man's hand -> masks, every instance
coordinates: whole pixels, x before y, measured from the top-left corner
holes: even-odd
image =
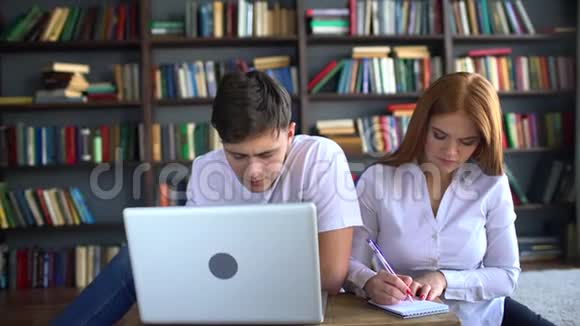
[[[433,271],[425,274],[417,278],[416,277],[416,282],[420,284],[418,288],[416,294],[421,300],[433,300],[439,297],[447,287],[447,283],[445,277],[441,272],[437,271]]]

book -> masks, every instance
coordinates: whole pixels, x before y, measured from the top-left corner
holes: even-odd
[[[381,305],[369,300],[368,302],[373,305],[386,311],[394,315],[404,319],[421,317],[430,315],[446,313],[450,311],[448,305],[431,301],[425,301],[415,300],[414,302],[408,301],[402,301],[398,304],[394,305]]]

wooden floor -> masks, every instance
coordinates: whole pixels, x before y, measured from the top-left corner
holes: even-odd
[[[30,289],[32,290],[8,291],[0,291],[0,324],[4,326],[45,325],[59,313],[70,302],[75,298],[79,291],[76,289]],[[548,269],[558,269],[579,268],[580,264],[565,264],[561,262],[541,262],[539,263],[527,263],[522,266],[522,270],[526,271]],[[117,325],[129,326],[130,325],[141,325],[136,306],[134,306],[130,312]]]

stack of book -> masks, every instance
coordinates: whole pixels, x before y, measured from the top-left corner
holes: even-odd
[[[41,226],[45,225],[54,226],[88,224],[94,223],[94,219],[84,200],[83,196],[78,188],[74,187],[67,189],[52,188],[48,189],[34,188],[36,189],[14,190],[9,191],[5,183],[0,183],[0,229],[7,229],[21,227],[26,227]]]
[[[0,96],[0,105],[24,105],[33,103],[33,97],[29,96]]]
[[[306,9],[306,17],[308,20],[308,26],[311,35],[345,35],[349,33],[350,29],[350,11],[346,8],[327,8],[323,9]]]
[[[356,128],[354,119],[334,119],[332,120],[318,120],[316,123],[317,134],[324,136],[336,142],[343,150],[348,155],[353,155],[362,154],[362,145],[361,138],[358,134]]]
[[[505,91],[520,90],[524,91],[533,90],[573,90],[576,82],[575,69],[575,61],[573,57],[561,56],[522,56],[508,57],[512,52],[512,48],[493,48],[489,49],[476,49],[468,51],[467,56],[455,59],[455,70],[481,74],[489,80],[498,91]]]
[[[88,101],[118,101],[118,93],[116,88],[113,83],[109,82],[100,82],[96,83],[91,83],[85,91]]]
[[[499,34],[535,34],[535,29],[521,0],[505,0],[501,1],[485,0],[452,0],[450,4],[453,10],[450,20],[451,31],[453,34],[464,35]]]
[[[83,93],[89,86],[88,80],[84,76],[90,72],[90,67],[87,65],[75,63],[54,62],[42,70],[42,81],[44,89],[35,91],[35,103],[72,103],[85,102],[86,98]]]
[[[183,21],[177,21],[150,21],[150,27],[151,35],[166,35],[183,36],[185,32],[184,23]]]
[[[430,57],[430,52],[426,46],[396,46],[392,48],[388,46],[364,46],[353,48],[351,58],[333,60],[328,64],[309,81],[308,88],[310,93],[318,93],[335,76],[339,76],[338,82],[334,88],[338,94],[390,94],[420,91],[428,87],[432,80],[439,78],[443,74],[441,57]]]
[[[44,11],[35,5],[26,13],[19,16],[5,29],[0,38],[6,41],[25,41],[30,42],[37,41],[54,42],[58,41],[95,40],[123,40],[136,39],[138,34],[138,1],[130,0],[131,3],[107,4],[102,7],[92,6],[87,8],[64,6],[58,6],[48,11]]]
[[[289,94],[296,94],[298,91],[298,76],[296,67],[291,65],[291,60],[289,56],[270,56],[266,57],[255,57],[253,61],[254,69],[266,72],[271,77],[280,83],[287,90]]]
[[[520,262],[531,262],[536,261],[557,259],[563,255],[563,252],[561,242],[557,237],[543,236],[518,236],[518,244],[520,252]]]

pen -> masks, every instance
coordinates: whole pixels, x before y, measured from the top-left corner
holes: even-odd
[[[367,239],[367,242],[385,269],[389,273],[398,277],[397,275],[388,263],[385,258],[377,244],[371,239]],[[407,298],[412,302],[414,302],[413,298],[412,298],[410,289],[407,286]]]

